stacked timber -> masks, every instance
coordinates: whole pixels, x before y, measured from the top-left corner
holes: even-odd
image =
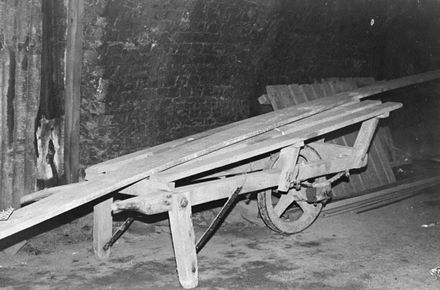
[[[392,143],[388,127],[381,126],[373,140],[370,148],[368,164],[365,168],[356,171],[352,171],[350,178],[346,178],[334,186],[333,191],[334,195],[334,199],[341,199],[356,195],[364,191],[374,187],[378,187],[395,182],[396,180],[390,164],[393,159],[392,148]],[[270,85],[266,87],[267,94],[260,97],[259,100],[261,104],[268,104],[272,105],[273,109],[277,110],[333,95],[343,92],[348,93],[357,89],[362,86],[371,85],[375,82],[373,78],[330,78],[311,84]],[[349,127],[335,136],[328,136],[325,141],[345,146],[352,146],[357,135],[358,128]]]
[[[347,213],[361,213],[386,206],[422,193],[424,189],[432,187],[440,183],[440,176],[430,176],[428,177],[416,177],[400,181],[372,190],[367,191],[357,197],[352,198],[331,203],[323,210],[323,217],[329,217]]]

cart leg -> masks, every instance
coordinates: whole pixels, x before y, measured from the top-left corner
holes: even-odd
[[[182,286],[187,289],[196,287],[198,283],[198,272],[197,259],[195,245],[195,236],[191,216],[191,206],[189,197],[189,193],[173,194],[171,210],[169,212],[169,216],[172,238],[179,279]]]
[[[100,259],[108,258],[110,254],[110,247],[107,251],[103,249],[104,245],[109,241],[112,236],[112,215],[111,206],[114,198],[110,198],[94,206],[93,213],[93,246],[94,252],[96,257]]]
[[[367,153],[373,138],[376,129],[379,121],[377,117],[363,122],[360,129],[356,139],[353,147],[356,151],[354,160],[354,164],[358,167],[361,167],[366,161],[367,157]]]
[[[301,142],[285,148],[281,149],[280,154],[279,161],[280,165],[279,165],[282,169],[279,180],[278,186],[278,190],[284,192],[288,192],[290,188],[291,183],[295,180],[296,176],[295,175],[295,169],[300,150],[304,143]]]

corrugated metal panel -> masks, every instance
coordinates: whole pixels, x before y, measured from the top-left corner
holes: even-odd
[[[36,179],[35,168],[35,150],[34,146],[35,122],[38,109],[38,103],[40,91],[41,17],[41,0],[21,1],[6,0],[0,2],[0,30],[2,34],[0,48],[0,210],[10,206],[19,207],[21,196],[35,190]]]
[[[349,196],[353,196],[365,190],[394,182],[396,180],[389,162],[391,156],[389,154],[390,150],[384,148],[385,144],[390,144],[391,137],[386,135],[388,131],[380,128],[376,133],[369,151],[369,159],[367,167],[353,173],[348,180],[342,181],[334,187],[333,191],[336,199],[344,198]],[[342,79],[333,78],[326,79],[318,83],[308,84],[275,85],[266,87],[268,97],[275,111],[276,110],[335,94],[345,91],[349,91],[374,82],[374,78],[350,78]],[[330,137],[328,141],[334,143],[347,146],[352,146],[356,138],[358,130],[358,126],[352,126],[343,130],[336,135]]]

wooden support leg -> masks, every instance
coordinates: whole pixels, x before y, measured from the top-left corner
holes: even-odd
[[[113,198],[110,198],[94,206],[93,219],[93,245],[95,256],[100,259],[108,258],[110,254],[110,247],[106,252],[103,248],[105,244],[109,241],[112,236],[112,214],[111,207],[113,202]]]
[[[354,145],[353,147],[356,151],[355,155],[354,164],[355,167],[360,167],[365,166],[367,158],[367,153],[374,135],[376,129],[378,124],[379,118],[373,118],[363,122],[360,129]]]
[[[291,183],[296,179],[295,172],[294,173],[300,149],[304,144],[300,143],[299,144],[295,144],[291,146],[281,149],[280,156],[278,161],[279,165],[282,169],[278,185],[278,190],[284,192],[289,191]]]
[[[191,216],[191,205],[189,197],[189,193],[181,193],[172,195],[172,207],[169,212],[169,216],[172,238],[179,279],[182,286],[187,289],[196,287],[198,283],[198,272],[197,259],[195,245],[195,236]]]

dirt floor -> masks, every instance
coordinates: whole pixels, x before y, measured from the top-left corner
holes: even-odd
[[[440,281],[430,274],[430,270],[440,265],[440,186],[422,191],[420,195],[385,207],[360,214],[350,213],[328,218],[322,216],[309,228],[300,234],[285,236],[274,233],[259,222],[255,223],[240,219],[233,213],[199,254],[199,289],[440,289]],[[64,226],[30,239],[22,249],[13,257],[0,253],[0,288],[5,289],[181,289],[178,281],[168,225],[165,221],[148,225],[137,220],[113,247],[111,257],[105,261],[96,260],[92,251],[90,219],[86,217],[70,226]],[[200,236],[207,224],[200,220],[195,223],[196,235]]]

